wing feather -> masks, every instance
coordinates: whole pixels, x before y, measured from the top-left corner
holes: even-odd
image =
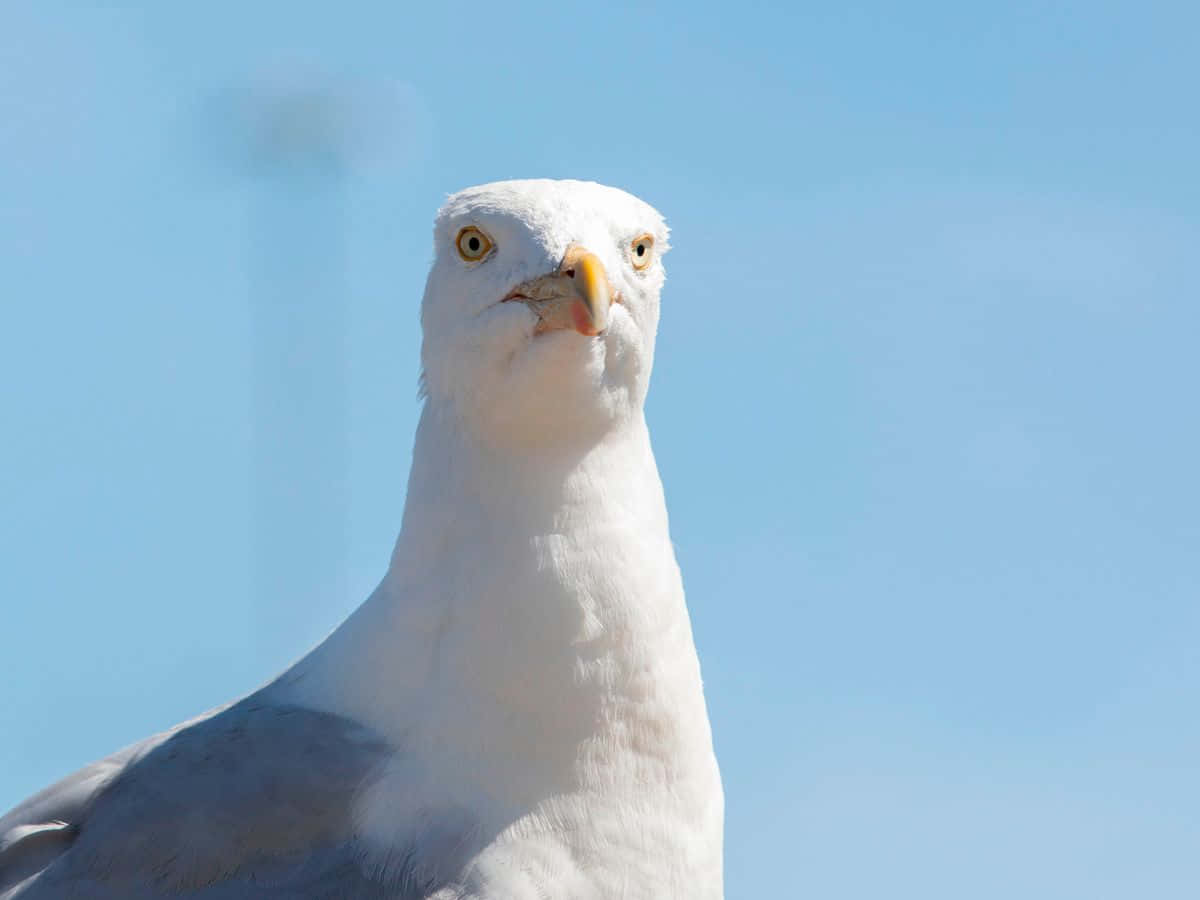
[[[167,897],[183,892],[200,897],[267,896],[373,896],[378,888],[358,867],[351,810],[356,796],[391,750],[376,734],[345,718],[301,707],[276,705],[253,696],[135,745],[83,769],[29,799],[0,819],[0,900],[39,900],[44,897]]]

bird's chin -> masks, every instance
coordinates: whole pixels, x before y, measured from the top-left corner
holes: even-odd
[[[514,374],[529,378],[539,394],[554,393],[560,390],[580,396],[598,396],[607,387],[617,386],[627,380],[635,378],[640,366],[634,364],[639,357],[636,325],[621,308],[616,308],[604,332],[594,335],[582,334],[570,327],[541,327],[539,323],[535,325],[523,350],[513,358]]]
[[[523,303],[501,303],[485,310],[453,342],[439,346],[427,340],[426,385],[430,396],[457,409],[461,420],[483,441],[494,446],[509,446],[525,454],[564,445],[585,446],[598,440],[620,420],[638,410],[644,390],[642,374],[645,367],[637,325],[627,309],[616,306],[603,335],[585,336],[569,328],[538,329],[539,318]]]
[[[592,444],[628,412],[637,394],[631,372],[626,371],[627,349],[620,329],[611,329],[598,336],[584,336],[570,329],[554,329],[531,333],[525,344],[514,353],[493,383],[479,385],[477,410],[481,427],[495,440],[527,449],[542,446]]]

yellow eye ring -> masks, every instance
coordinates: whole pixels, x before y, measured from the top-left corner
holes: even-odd
[[[630,251],[632,264],[635,269],[640,271],[646,269],[653,260],[654,237],[647,233],[636,238],[631,242]]]
[[[484,232],[474,225],[462,228],[458,233],[455,243],[458,254],[465,262],[478,262],[487,256],[495,246]]]

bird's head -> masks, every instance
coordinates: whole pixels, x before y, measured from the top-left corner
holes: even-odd
[[[587,181],[526,180],[495,183],[467,189],[450,197],[437,216],[434,229],[435,257],[427,282],[422,309],[424,383],[430,402],[453,413],[483,441],[532,447],[563,441],[594,442],[604,431],[641,410],[652,364],[668,231],[661,216],[646,203],[623,191]]]

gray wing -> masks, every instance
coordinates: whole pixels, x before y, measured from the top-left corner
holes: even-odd
[[[182,895],[210,900],[239,897],[383,897],[386,889],[362,870],[354,843],[351,810],[355,795],[392,750],[371,731],[345,718],[305,708],[273,705],[255,696],[135,745],[83,769],[36,795],[0,819],[0,900],[41,900],[45,898],[156,898]]]

